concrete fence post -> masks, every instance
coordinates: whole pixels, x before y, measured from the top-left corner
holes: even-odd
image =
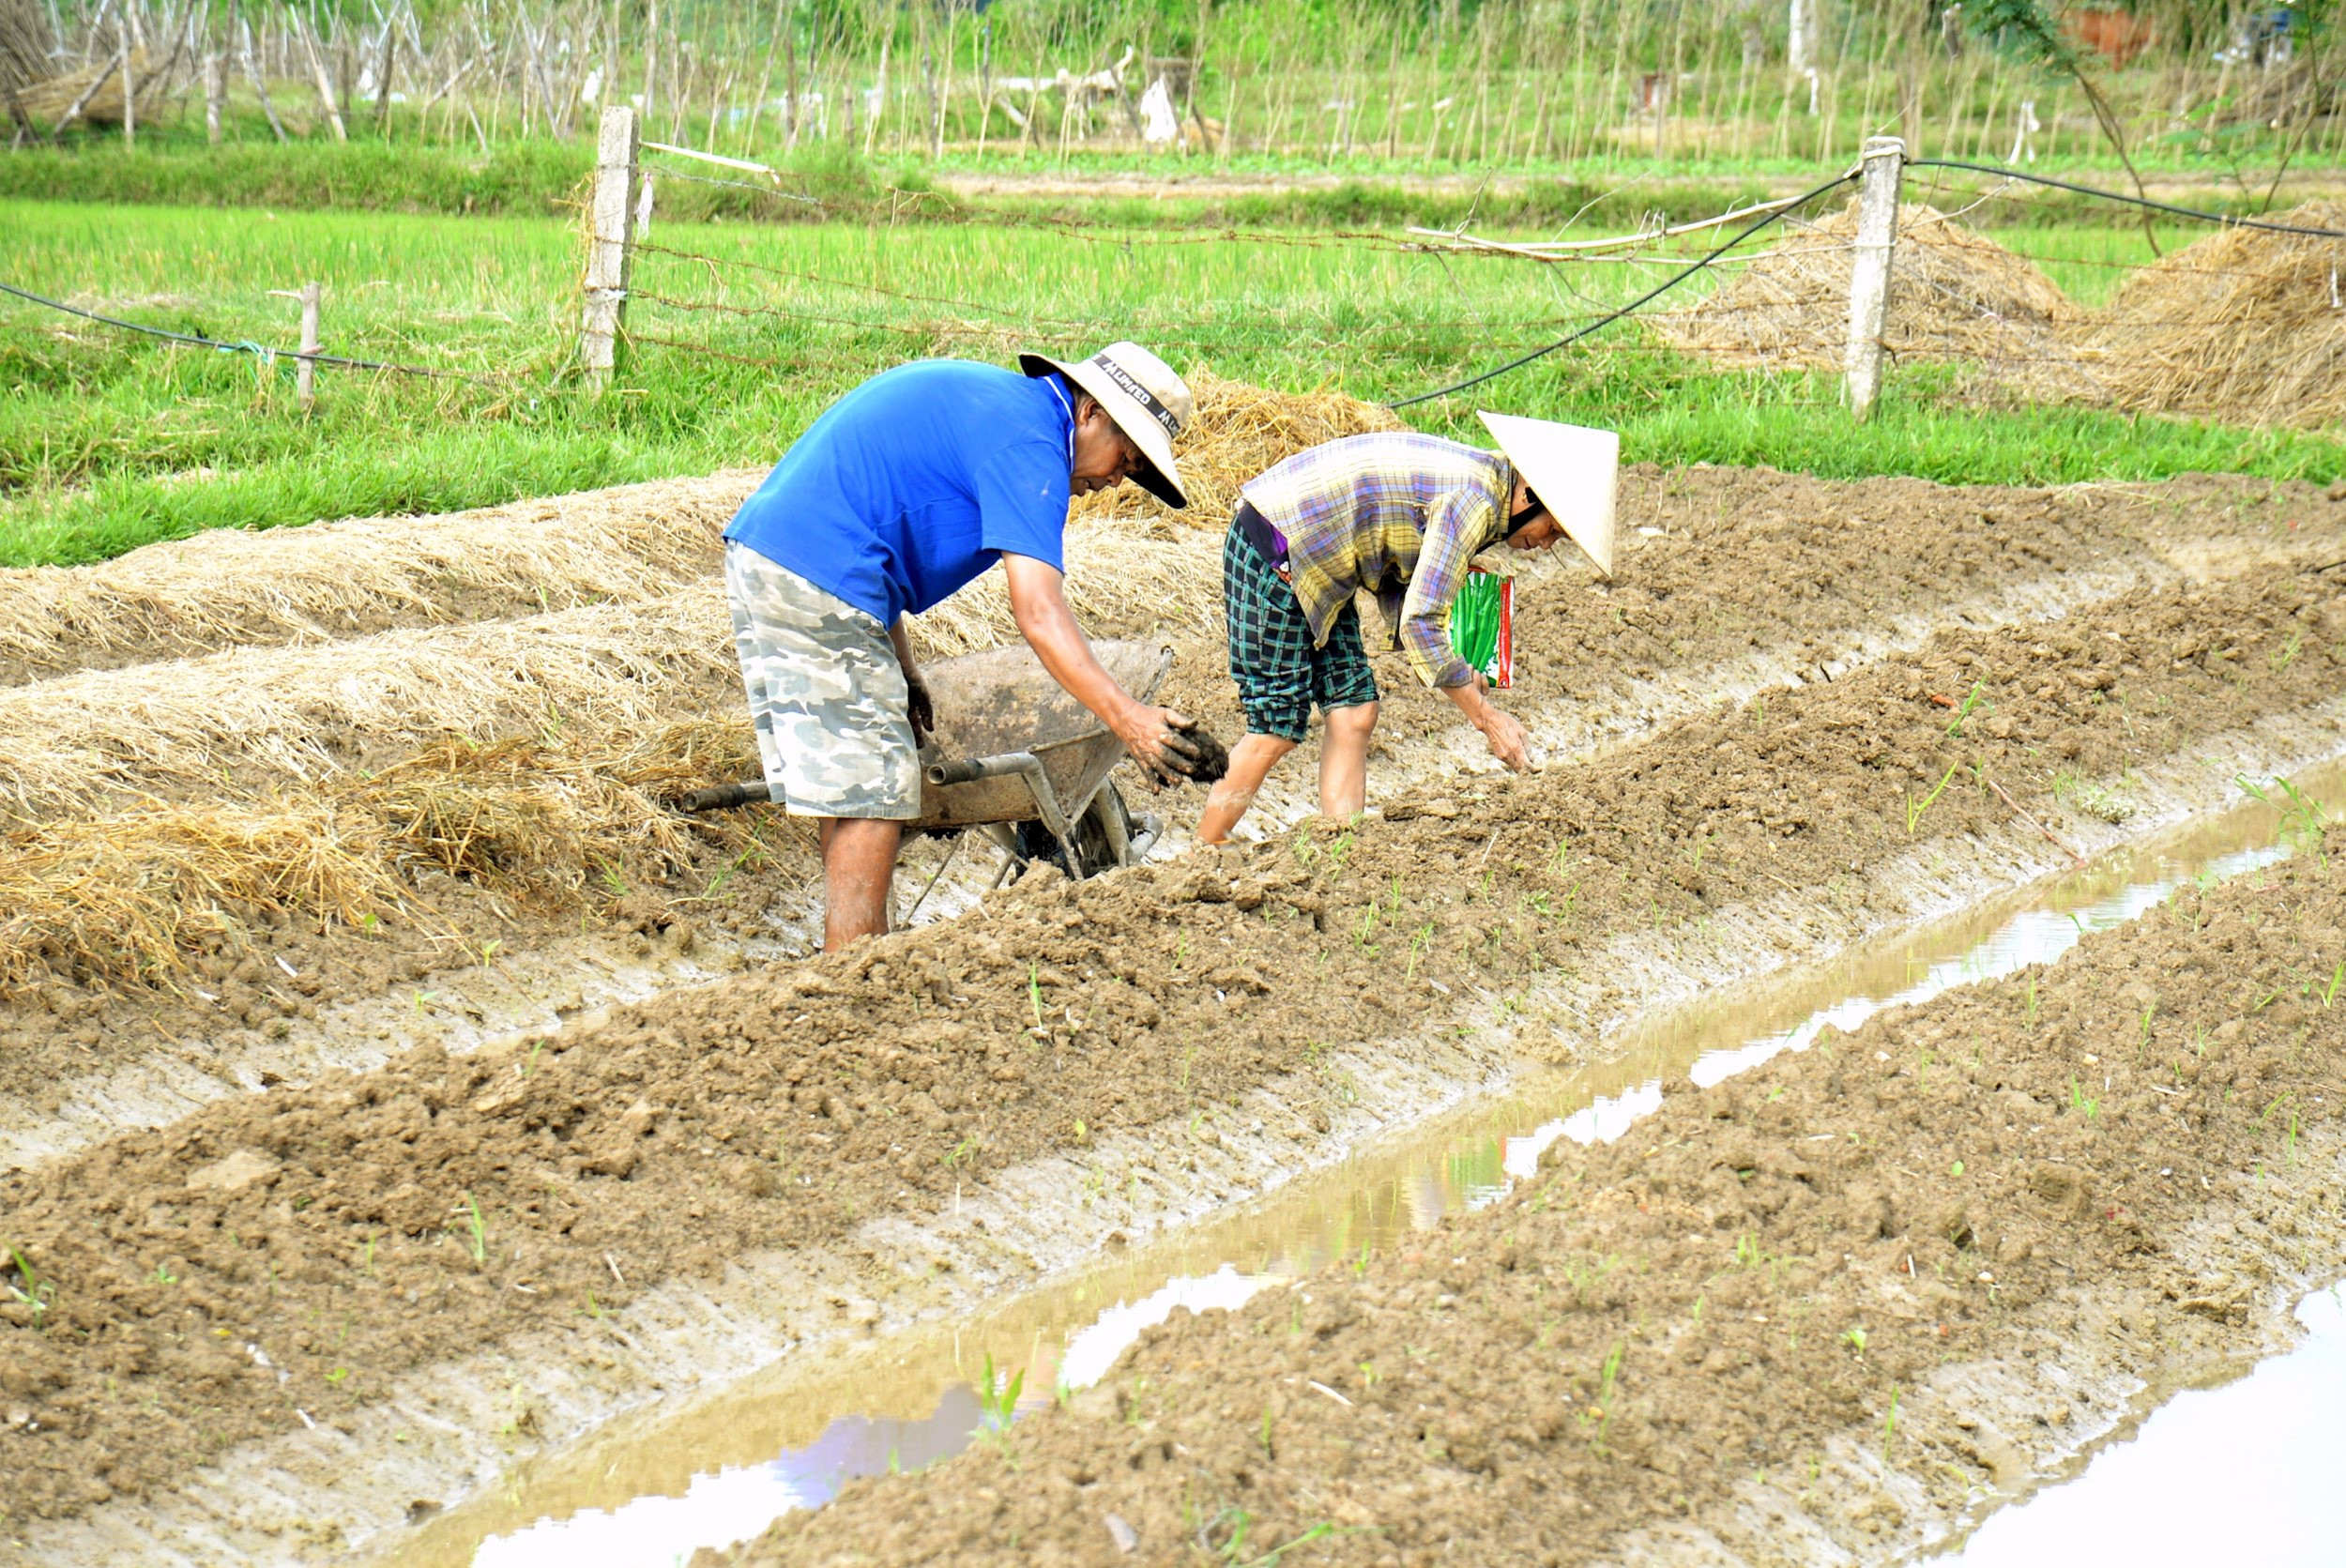
[[[598,387],[607,383],[617,364],[632,267],[636,206],[634,199],[640,140],[637,111],[630,105],[608,107],[602,117],[596,178],[591,200],[588,253],[583,286],[583,315],[578,350],[580,364]]]
[[[1882,337],[1886,326],[1889,285],[1905,155],[1904,143],[1896,137],[1868,138],[1863,148],[1857,236],[1853,246],[1849,332],[1845,361],[1845,396],[1853,419],[1861,422],[1868,418],[1880,388],[1884,350]]]

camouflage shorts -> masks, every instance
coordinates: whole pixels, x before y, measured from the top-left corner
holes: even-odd
[[[907,820],[920,815],[922,779],[904,673],[886,629],[877,620],[738,542],[726,543],[725,579],[736,640],[764,771],[773,800],[799,815]]]

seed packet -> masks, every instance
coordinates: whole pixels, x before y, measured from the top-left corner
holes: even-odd
[[[1449,624],[1452,647],[1461,659],[1483,673],[1492,687],[1505,689],[1513,685],[1514,668],[1512,631],[1513,579],[1496,573],[1470,570],[1452,608]]]

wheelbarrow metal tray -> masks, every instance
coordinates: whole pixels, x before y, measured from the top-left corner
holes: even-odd
[[[1125,753],[1122,745],[1094,715],[1053,679],[1030,647],[1022,644],[937,661],[923,667],[937,716],[933,755],[949,761],[980,760],[1029,752],[1042,765],[1058,800],[1071,819],[1078,814]],[[1032,820],[1039,815],[1037,799],[1024,776],[1005,774],[951,784],[925,784],[918,828],[941,829]],[[1171,667],[1172,650],[1150,642],[1092,641],[1091,649],[1119,685],[1143,701],[1150,701]]]

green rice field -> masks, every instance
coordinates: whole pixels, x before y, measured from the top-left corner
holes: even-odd
[[[568,371],[583,244],[570,219],[0,202],[0,282],[156,327],[283,348],[295,343],[300,283],[326,284],[325,351],[432,370],[433,377],[326,371],[313,415],[296,406],[291,361],[169,343],[8,298],[0,312],[0,564],[85,561],[207,527],[274,527],[344,515],[441,510],[773,459],[828,402],[861,378],[909,357],[956,355],[1002,360],[1028,343],[1075,348],[1117,336],[1150,343],[1176,364],[1280,388],[1393,400],[1441,386],[1545,344],[1657,283],[1674,268],[1651,263],[1564,266],[1406,249],[1405,225],[1216,228],[1170,221],[1141,227],[1052,207],[992,209],[982,221],[937,221],[909,195],[904,217],[785,224],[653,220],[633,287],[633,356],[617,386],[598,397]],[[1617,427],[1628,460],[1767,464],[1833,476],[1903,472],[1948,481],[2034,482],[2150,478],[2206,468],[2327,480],[2346,471],[2346,445],[2333,434],[2243,430],[2015,403],[1944,366],[1900,366],[1872,423],[1853,425],[1829,375],[1723,371],[1662,349],[1632,320],[1468,394],[1419,405],[1407,416],[1424,428],[1469,437],[1478,405]],[[2081,303],[2098,303],[2150,252],[2140,229],[2070,225],[2005,234]],[[1669,297],[1688,303],[1714,273]]]

